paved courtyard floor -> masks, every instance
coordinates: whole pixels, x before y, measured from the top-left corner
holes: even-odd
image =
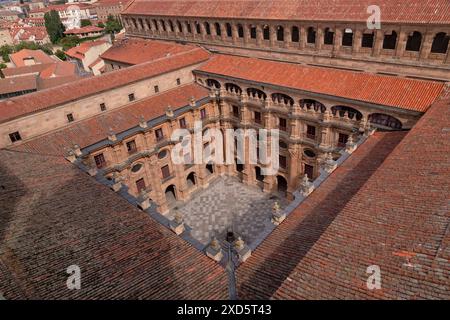
[[[205,189],[201,190],[188,201],[182,205],[178,205],[178,209],[183,215],[185,223],[191,228],[191,235],[200,242],[205,245],[209,243],[213,235],[217,236],[219,240],[224,241],[227,230],[231,229],[243,238],[246,243],[251,244],[264,229],[265,224],[271,220],[272,207],[275,201],[279,201],[281,208],[285,208],[288,204],[287,199],[280,199],[278,196],[265,193],[257,187],[252,187],[242,184],[237,178],[229,177],[220,177],[215,180]],[[173,209],[168,215],[168,219],[172,219],[175,211]]]

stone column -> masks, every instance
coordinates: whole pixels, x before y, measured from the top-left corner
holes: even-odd
[[[315,46],[316,50],[321,50],[322,46],[324,42],[324,33],[322,28],[318,26],[316,36],[316,41]]]
[[[342,45],[342,30],[338,28],[335,29],[334,38],[333,53],[336,54],[339,52],[340,48]]]
[[[167,213],[169,209],[168,206],[167,201],[164,194],[164,190],[162,190],[162,186],[160,178],[160,169],[158,165],[158,161],[155,159],[151,159],[145,162],[145,167],[147,175],[147,178],[151,186],[153,195],[152,194],[152,198],[155,202],[159,208],[159,213],[163,214]]]
[[[250,39],[250,29],[248,24],[246,23],[243,24],[244,36],[244,45],[247,45]]]
[[[434,33],[433,33],[429,31],[428,30],[422,40],[423,41],[421,46],[420,53],[420,60],[426,60],[428,57],[431,51],[432,44],[434,37]]]
[[[289,157],[288,180],[288,185],[287,194],[288,200],[293,200],[293,193],[297,188],[297,183],[299,180],[301,169],[299,165],[301,164],[301,158],[299,148],[299,146],[295,144],[291,144],[289,148],[289,152],[290,158]]]
[[[372,53],[372,56],[377,57],[379,56],[383,45],[384,37],[384,32],[381,30],[375,30],[374,41]]]
[[[306,36],[307,38],[306,30],[304,26],[300,26],[300,30],[299,31],[300,35],[299,44],[300,49],[304,49],[306,45]]]
[[[275,26],[273,25],[269,25],[270,42],[270,46],[273,47],[274,47],[277,40],[277,31]]]
[[[206,31],[206,29],[203,21],[202,23],[200,23],[201,39],[204,40],[205,40],[206,36],[207,36]],[[211,26],[210,29],[211,31]]]
[[[330,147],[329,134],[329,128],[327,127],[320,127],[319,126],[321,135],[320,138],[320,144],[319,146],[323,148],[328,148]]]
[[[238,36],[238,32],[237,25],[233,23],[231,26],[232,30],[232,40],[233,44],[236,44],[237,42]]]
[[[405,51],[407,39],[408,35],[407,34],[404,30],[400,30],[400,31],[399,35],[397,39],[397,43],[395,55],[397,57],[402,57]]]
[[[256,28],[256,42],[258,47],[260,47],[262,45],[263,39],[263,34],[262,27],[261,25],[257,25]]]
[[[226,28],[224,23],[220,23],[221,37],[222,41],[225,42],[226,42],[227,34],[226,32]]]
[[[285,48],[290,48],[292,40],[291,33],[291,26],[284,25],[284,44]]]
[[[352,50],[353,53],[359,53],[360,51],[362,40],[362,30],[358,28],[355,31],[354,36]]]

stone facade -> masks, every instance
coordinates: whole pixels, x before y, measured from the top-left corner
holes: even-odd
[[[171,19],[159,16],[139,15],[124,13],[122,17],[128,36],[189,42],[200,44],[220,52],[303,63],[307,64],[331,66],[341,68],[387,74],[399,74],[407,76],[446,80],[450,80],[450,52],[449,47],[450,25],[403,25],[384,23],[380,30],[368,30],[366,23],[316,22],[279,21],[233,20],[177,17]]]

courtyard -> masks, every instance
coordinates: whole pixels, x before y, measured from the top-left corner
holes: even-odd
[[[282,209],[288,205],[288,201],[283,197],[272,194],[265,193],[259,188],[243,184],[236,177],[219,177],[210,184],[208,188],[197,191],[190,200],[183,204],[178,205],[177,209],[183,216],[185,224],[191,228],[191,236],[206,246],[214,235],[221,241],[225,240],[227,231],[232,230],[236,235],[241,236],[246,243],[251,244],[262,232],[267,224],[271,222],[272,208],[275,202],[278,201]],[[168,215],[168,219],[173,219],[176,210],[174,209]]]

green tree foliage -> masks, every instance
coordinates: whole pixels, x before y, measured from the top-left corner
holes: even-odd
[[[98,22],[97,26],[101,28],[105,28],[105,24],[102,22]]]
[[[60,19],[58,12],[54,10],[50,10],[52,11],[45,13],[44,17],[45,21],[45,26],[48,34],[52,43],[57,43],[64,35],[64,27]]]
[[[0,63],[0,69],[3,69],[7,67],[8,66],[4,63]]]
[[[69,35],[71,36],[66,36],[61,39],[60,38],[59,44],[63,47],[61,48],[65,51],[71,48],[76,46],[83,41],[79,38],[80,37],[73,35]]]
[[[120,21],[113,16],[111,15],[109,15],[107,21],[106,20],[105,31],[108,33],[113,34],[118,32],[123,28]]]
[[[66,55],[64,51],[58,49],[55,54],[59,59],[63,60],[63,61],[67,59]]]
[[[80,26],[83,27],[92,25],[91,21],[88,19],[81,19],[81,21]]]
[[[51,45],[47,44],[46,45],[42,45],[31,42],[20,42],[19,44],[15,45],[4,45],[0,47],[0,54],[3,59],[4,62],[10,62],[9,55],[10,54],[16,52],[17,52],[23,49],[36,50],[41,50],[47,54],[52,55],[53,53]]]
[[[9,53],[10,55],[13,51],[13,46],[8,45],[4,45],[0,47],[0,55],[1,55],[4,62],[10,62]]]

